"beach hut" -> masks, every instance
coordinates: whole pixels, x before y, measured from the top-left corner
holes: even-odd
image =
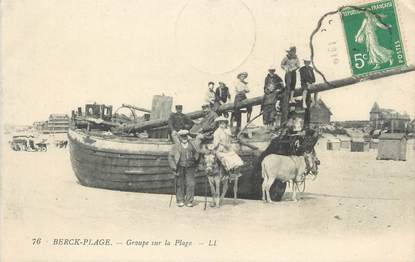
[[[340,150],[340,139],[336,138],[330,138],[327,142],[327,150]]]
[[[378,151],[377,160],[399,160],[406,161],[406,149],[407,139],[405,134],[401,133],[384,133],[379,138]]]
[[[363,138],[352,138],[351,145],[351,152],[365,152],[369,151],[369,143],[365,142]]]
[[[372,149],[376,149],[378,148],[379,140],[380,139],[371,139],[369,144],[369,148]]]
[[[351,146],[351,138],[347,136],[343,135],[342,135],[338,136],[338,137],[340,141],[340,147],[341,149],[345,149],[350,150]]]

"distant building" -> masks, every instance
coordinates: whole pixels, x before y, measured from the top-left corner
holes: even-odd
[[[49,133],[66,133],[68,132],[70,119],[68,115],[64,114],[51,114],[47,122],[47,128],[49,131]]]
[[[388,130],[392,133],[402,133],[406,132],[408,124],[411,121],[409,116],[405,111],[403,114],[399,113],[392,109],[380,108],[377,102],[375,102],[370,112],[370,123],[373,130]]]
[[[67,133],[69,128],[70,119],[68,115],[64,114],[51,114],[48,120],[46,121],[37,121],[33,123],[33,128],[39,132],[45,134],[63,133]]]
[[[312,107],[311,108],[311,116],[310,123],[313,124],[319,124],[317,125],[325,124],[329,124],[330,122],[332,113],[331,112],[328,106],[320,99],[318,99],[317,103]]]
[[[345,128],[353,128],[362,129],[366,129],[366,127],[370,125],[370,121],[368,120],[347,120],[345,121],[334,121],[333,123],[337,125],[338,126]]]

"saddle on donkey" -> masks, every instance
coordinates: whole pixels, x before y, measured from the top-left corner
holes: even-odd
[[[315,130],[311,129],[307,129],[302,132],[295,132],[287,128],[284,128],[277,137],[273,138],[268,146],[260,155],[256,160],[254,164],[254,171],[256,174],[260,174],[261,164],[264,158],[270,154],[274,154],[288,156],[302,156],[306,152],[314,152],[314,147],[317,142],[318,138],[318,134]]]

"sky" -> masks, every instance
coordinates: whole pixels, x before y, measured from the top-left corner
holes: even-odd
[[[249,73],[250,97],[262,95],[264,79],[268,68],[275,67],[282,78],[283,72],[279,65],[289,46],[296,45],[300,58],[310,58],[309,37],[319,18],[326,12],[334,10],[340,6],[361,1],[319,0],[292,1],[286,0],[162,0],[149,1],[133,0],[74,0],[70,1],[48,0],[3,0],[2,5],[1,38],[1,57],[2,119],[5,124],[30,124],[35,121],[46,120],[51,113],[68,113],[75,108],[91,102],[110,104],[116,107],[124,103],[150,108],[153,95],[165,94],[173,97],[174,104],[183,104],[185,113],[200,109],[209,81],[224,81],[232,89],[238,73],[245,71]],[[415,118],[415,72],[359,84],[319,94],[333,112],[332,120],[368,120],[370,108],[376,100],[380,106],[408,112],[411,118]],[[334,15],[332,24],[322,23],[327,32],[316,36],[316,65],[332,80],[350,76],[350,69],[339,16]],[[401,28],[408,64],[414,64],[415,58],[415,3],[409,0],[399,0],[397,4]],[[328,50],[328,42],[334,42],[340,62],[334,65]]]

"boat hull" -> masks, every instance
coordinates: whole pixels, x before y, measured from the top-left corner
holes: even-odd
[[[94,136],[82,130],[70,130],[68,134],[71,164],[75,174],[81,185],[92,187],[115,190],[151,193],[170,194],[174,194],[174,177],[171,172],[169,167],[167,158],[171,143],[166,140],[125,140],[118,138]],[[239,178],[238,194],[238,198],[259,199],[261,196],[261,185],[262,181],[261,176],[252,172],[252,165],[256,155],[254,151],[250,150],[241,150],[240,155],[245,164],[242,169],[243,176]],[[204,171],[195,169],[196,184],[195,191],[196,195],[205,195],[207,181]],[[232,190],[228,190],[229,197],[233,194]]]

